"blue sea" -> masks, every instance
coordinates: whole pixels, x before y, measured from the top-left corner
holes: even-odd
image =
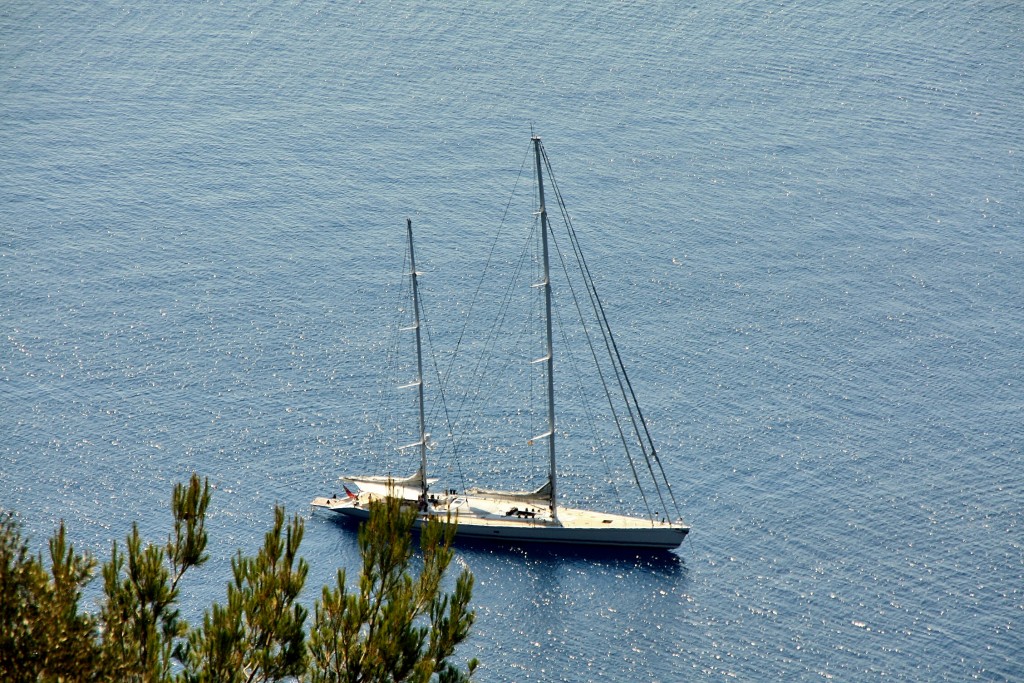
[[[103,557],[136,523],[157,543],[168,534],[170,486],[198,471],[215,486],[209,521],[212,560],[184,581],[184,611],[192,620],[223,595],[235,549],[256,552],[278,502],[306,519],[307,603],[340,567],[359,570],[355,534],[308,507],[313,496],[337,492],[339,473],[373,471],[370,442],[402,267],[405,217],[413,218],[432,332],[444,346],[458,331],[533,132],[541,134],[691,535],[679,550],[656,557],[561,555],[540,550],[459,547],[456,562],[474,572],[476,625],[457,657],[481,659],[478,681],[1020,681],[1024,675],[1024,18],[1019,3],[994,1],[616,2],[25,2],[0,5],[0,507],[17,511],[37,550],[63,519],[77,547]],[[580,465],[562,485],[566,501],[602,501],[604,470]]]

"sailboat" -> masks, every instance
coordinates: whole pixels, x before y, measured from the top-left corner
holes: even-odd
[[[541,281],[533,286],[542,290],[545,355],[533,362],[545,367],[546,420],[545,431],[528,442],[546,442],[548,472],[545,482],[534,490],[518,491],[473,488],[433,490],[439,479],[428,477],[428,442],[424,390],[422,322],[411,220],[407,220],[408,255],[411,268],[412,324],[408,329],[415,334],[417,378],[408,387],[417,389],[418,441],[401,448],[419,450],[419,467],[415,473],[401,478],[390,474],[342,476],[345,495],[315,497],[312,506],[358,521],[369,517],[371,502],[393,496],[418,509],[417,527],[432,516],[456,520],[456,538],[519,544],[553,544],[634,549],[673,549],[680,545],[690,530],[682,518],[633,392],[592,281],[587,277],[587,294],[601,324],[604,344],[617,368],[614,383],[602,379],[602,384],[617,385],[629,408],[632,430],[618,428],[634,477],[645,468],[655,482],[656,497],[667,511],[666,498],[675,506],[675,516],[651,511],[645,494],[646,517],[565,506],[559,498],[556,437],[555,354],[553,333],[551,264],[549,245],[551,232],[545,200],[544,168],[548,168],[548,175],[564,219],[569,219],[552,176],[550,163],[539,136],[531,137],[536,174],[540,240]],[[635,435],[632,447],[626,439],[625,431]],[[638,442],[642,457],[633,454]],[[571,239],[576,240],[570,224]]]

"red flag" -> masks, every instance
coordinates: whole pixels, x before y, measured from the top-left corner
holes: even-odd
[[[353,499],[357,498],[357,495],[355,494],[350,490],[349,490],[347,486],[343,485],[343,487],[345,491],[348,498]]]

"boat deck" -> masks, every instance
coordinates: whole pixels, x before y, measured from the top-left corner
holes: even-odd
[[[519,542],[549,542],[667,548],[678,546],[690,529],[680,522],[674,523],[573,508],[558,508],[557,519],[552,518],[547,508],[478,497],[452,495],[434,498],[417,520],[417,526],[428,517],[445,517],[450,514],[458,522],[457,535],[462,537],[491,538]],[[363,519],[369,517],[369,505],[378,495],[360,491],[359,496],[334,498],[318,497],[311,502],[313,506],[336,512],[350,518]],[[417,500],[407,500],[408,504],[417,505]]]

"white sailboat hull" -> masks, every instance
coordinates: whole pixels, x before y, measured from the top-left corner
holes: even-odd
[[[414,524],[416,529],[430,517],[447,518],[448,514],[457,522],[456,538],[518,544],[532,543],[611,547],[635,549],[671,549],[679,546],[690,529],[682,523],[655,522],[638,518],[570,508],[559,508],[557,521],[535,511],[512,509],[507,502],[468,497],[455,497],[429,507],[418,516]],[[368,519],[370,495],[364,493],[354,498],[316,498],[311,502],[314,507],[330,511],[350,519],[363,520]]]

